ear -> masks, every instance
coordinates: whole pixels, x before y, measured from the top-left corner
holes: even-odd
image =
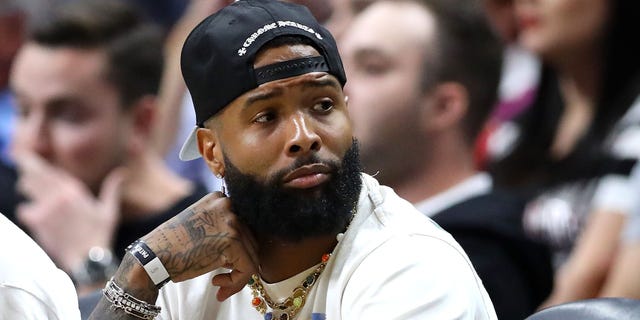
[[[468,90],[462,85],[455,82],[443,82],[425,93],[423,101],[423,115],[422,119],[426,129],[430,131],[442,131],[461,126],[468,107]]]
[[[145,150],[148,146],[150,142],[154,121],[156,109],[156,98],[150,94],[139,99],[133,104],[127,112],[129,115],[131,123],[131,133],[129,138],[130,146],[133,150],[133,152],[145,152]]]
[[[197,132],[196,132],[198,149],[209,169],[218,177],[223,177],[225,170],[221,146],[217,142],[217,137],[214,131],[208,128],[198,128]]]

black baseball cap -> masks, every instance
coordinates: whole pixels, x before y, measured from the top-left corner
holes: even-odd
[[[205,121],[216,114],[241,95],[267,82],[319,71],[326,72],[336,77],[343,87],[346,82],[346,77],[334,38],[314,17],[306,7],[291,3],[275,0],[239,0],[229,5],[202,21],[188,36],[182,49],[181,62],[182,74],[192,98],[196,116],[196,126],[178,154],[181,160],[191,160],[200,157],[195,134],[198,127],[203,127]],[[254,69],[255,55],[264,44],[279,36],[300,36],[309,39],[320,55],[281,62]]]

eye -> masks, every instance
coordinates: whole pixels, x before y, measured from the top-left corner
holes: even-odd
[[[24,105],[18,104],[16,106],[16,116],[19,118],[26,118],[29,114],[29,108],[25,107]]]
[[[382,63],[373,61],[375,62],[370,62],[363,64],[362,68],[366,74],[373,75],[379,75],[384,74],[387,70],[387,66]]]
[[[391,66],[389,60],[382,57],[378,55],[367,55],[356,61],[357,65],[358,71],[366,75],[374,76],[386,74]]]
[[[56,119],[69,123],[80,124],[87,121],[90,117],[91,112],[86,108],[82,106],[77,104],[70,104],[63,104],[57,105],[51,108],[51,116]]]
[[[254,118],[253,122],[260,123],[268,123],[272,121],[276,118],[276,116],[274,112],[263,112],[259,114]]]
[[[325,99],[320,101],[313,106],[313,110],[317,112],[326,113],[333,109],[334,105],[333,101],[329,99]]]

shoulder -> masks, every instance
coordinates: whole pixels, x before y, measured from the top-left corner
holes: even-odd
[[[22,312],[26,315],[34,315],[33,319],[71,319],[80,317],[76,291],[69,277],[61,270],[57,268],[46,254],[36,243],[17,227],[2,215],[0,215],[0,242],[11,245],[4,246],[0,255],[0,293],[0,310],[14,310],[18,312]]]
[[[361,262],[352,270],[344,290],[343,305],[349,306],[349,314],[360,316],[366,315],[375,316],[385,315],[389,318],[398,317],[398,309],[411,310],[411,318],[432,317],[437,318],[446,313],[460,319],[493,319],[494,311],[487,293],[463,250],[457,244],[446,237],[424,233],[402,234],[396,234],[368,252]]]
[[[494,190],[486,194],[471,198],[448,208],[435,215],[433,219],[445,229],[450,232],[453,230],[483,230],[490,233],[496,233],[506,237],[511,236],[519,236],[523,235],[522,224],[522,216],[526,203],[524,197],[519,197],[508,192],[503,192]]]
[[[369,192],[371,214],[364,220],[362,216],[354,221],[353,230],[345,235],[348,251],[343,258],[346,262],[340,269],[351,275],[350,284],[359,283],[353,287],[358,291],[364,288],[389,288],[406,286],[423,294],[433,292],[451,297],[460,295],[472,300],[477,299],[482,300],[486,293],[474,269],[465,252],[453,238],[437,224],[418,211],[413,205],[399,197],[389,188],[377,184],[371,177],[365,176],[365,184]],[[362,203],[360,208],[365,207]]]

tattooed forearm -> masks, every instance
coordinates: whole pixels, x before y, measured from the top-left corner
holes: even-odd
[[[134,279],[133,274],[137,263],[134,257],[127,253],[124,258],[113,280],[126,292],[138,299],[143,300],[151,304],[155,304],[158,295],[158,291],[155,286],[147,276],[138,277]],[[126,313],[121,309],[111,309],[111,303],[103,296],[92,313],[89,319],[112,319],[116,320],[125,319],[139,319]]]
[[[230,210],[230,203],[228,198],[221,198],[220,195],[213,194],[204,198],[157,228],[142,238],[153,251],[163,264],[174,282],[184,281],[196,277],[220,267],[234,268],[242,264],[242,258],[247,256],[243,243],[244,235],[240,233],[237,218]],[[154,304],[158,295],[158,290],[144,270],[132,255],[127,252],[114,279],[115,283],[128,293],[138,299]],[[113,310],[109,301],[103,298],[92,314],[92,319],[136,319],[121,310]],[[244,263],[241,268],[249,268],[248,263]]]
[[[137,281],[134,286],[129,287],[125,286],[121,286],[125,291],[139,299],[146,301],[153,304],[157,300],[158,290],[149,277],[142,277],[142,281]],[[124,257],[121,263],[119,270],[114,277],[114,280],[119,284],[131,284],[130,274],[131,274],[135,266],[141,267],[134,256],[130,253],[127,252]]]
[[[228,262],[224,260],[224,251],[230,247],[228,234],[222,233],[223,234],[208,236],[208,240],[202,244],[196,245],[191,250],[187,250],[173,254],[173,256],[170,256],[166,263],[168,268],[174,268],[177,270],[188,270],[186,269],[200,270],[209,266],[219,260],[221,264]]]
[[[173,219],[169,221],[155,233],[152,242],[156,245],[153,249],[162,262],[174,281],[180,281],[210,271],[215,268],[232,264],[236,261],[229,260],[235,255],[228,252],[232,246],[237,243],[238,248],[242,247],[241,241],[229,219],[229,214],[218,213],[211,211],[205,212],[196,207],[187,209]]]
[[[231,238],[228,233],[220,233],[206,236],[196,243],[194,242],[188,244],[181,248],[172,248],[171,250],[163,249],[157,251],[156,253],[163,263],[165,267],[171,275],[179,275],[185,272],[199,274],[210,271],[212,265],[216,265],[221,266],[232,261],[226,261],[224,254],[226,250],[230,248],[230,242],[239,241],[239,239]]]
[[[203,216],[197,216],[185,221],[186,230],[192,241],[196,242],[201,241],[206,235],[207,230],[215,228],[214,219],[210,216],[205,215]]]

